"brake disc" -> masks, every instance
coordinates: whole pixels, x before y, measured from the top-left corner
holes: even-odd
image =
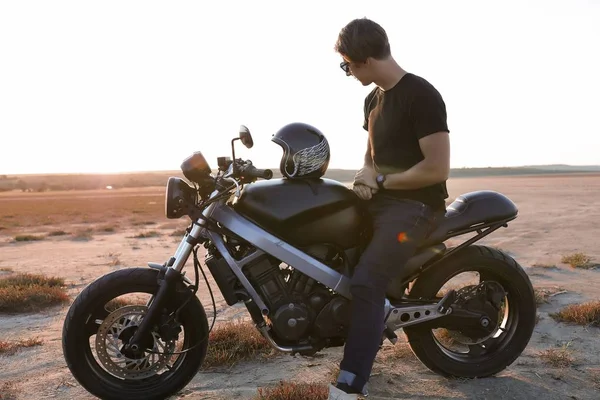
[[[120,337],[126,329],[134,329],[139,326],[147,312],[147,306],[137,305],[131,305],[119,308],[110,314],[100,325],[96,335],[95,346],[96,352],[101,363],[107,371],[119,378],[128,379],[143,379],[154,375],[167,365],[170,357],[175,348],[175,340],[163,342],[157,332],[151,332],[153,339],[152,351],[166,354],[156,354],[145,351],[143,357],[137,358],[131,358],[122,353],[121,349],[125,344]]]

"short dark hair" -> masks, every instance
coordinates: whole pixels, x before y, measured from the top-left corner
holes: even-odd
[[[388,39],[386,31],[377,23],[367,18],[355,19],[348,23],[340,32],[335,47],[335,51],[346,57],[351,61],[356,62],[364,62],[370,57],[379,60],[389,57],[391,53]]]

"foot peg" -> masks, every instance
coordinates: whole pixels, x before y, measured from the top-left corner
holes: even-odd
[[[393,344],[396,344],[398,340],[398,338],[394,331],[388,327],[386,327],[384,331],[384,334],[387,339]]]

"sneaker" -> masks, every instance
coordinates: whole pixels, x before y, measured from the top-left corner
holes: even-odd
[[[329,395],[328,400],[358,400],[358,394],[349,394],[331,384],[329,386]]]

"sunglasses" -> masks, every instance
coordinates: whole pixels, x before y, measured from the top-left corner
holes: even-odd
[[[350,63],[346,61],[344,61],[340,63],[340,67],[346,74],[348,76],[351,74],[350,69]]]

